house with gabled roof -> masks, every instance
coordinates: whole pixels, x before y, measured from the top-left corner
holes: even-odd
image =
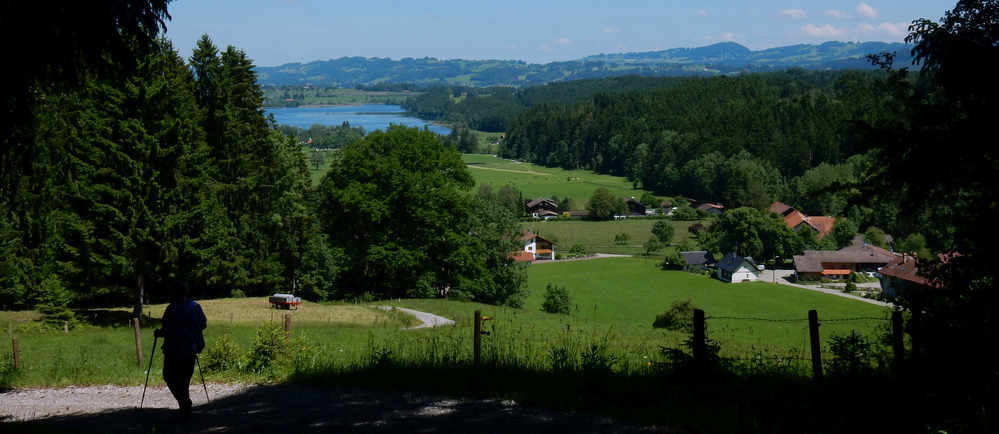
[[[712,215],[719,215],[724,211],[725,207],[719,204],[709,202],[705,202],[697,206],[696,209],[704,211]]]
[[[523,244],[523,251],[514,252],[510,255],[515,261],[522,262],[532,262],[540,260],[554,260],[555,256],[555,245],[552,241],[528,231],[525,229],[522,233],[521,240]]]
[[[849,276],[851,272],[873,272],[895,260],[896,254],[882,248],[865,243],[861,240],[855,240],[853,244],[838,250],[807,250],[801,255],[794,255],[793,260],[797,279],[813,280],[828,279],[843,279]]]
[[[785,222],[786,226],[796,232],[803,230],[809,230],[814,231],[816,240],[820,240],[832,232],[832,230],[835,225],[835,218],[828,216],[809,216],[788,205],[778,202],[774,202],[768,210],[782,217]]]
[[[707,267],[715,265],[716,263],[715,259],[712,253],[707,251],[684,251],[679,253],[683,256],[685,262],[684,271],[699,271],[707,269]]]
[[[760,268],[752,258],[748,256],[739,256],[733,252],[727,254],[718,262],[716,275],[720,280],[731,283],[755,281],[759,280]]]
[[[634,197],[630,197],[625,201],[628,209],[628,214],[634,216],[643,215],[647,215],[647,207]]]
[[[558,211],[558,205],[554,200],[547,198],[537,198],[527,202],[525,206],[526,208],[527,214],[535,218],[553,218],[558,216],[557,209]]]
[[[904,292],[937,290],[944,289],[943,283],[929,276],[933,271],[933,266],[924,262],[920,268],[919,258],[915,255],[903,254],[901,256],[897,256],[893,262],[879,269],[878,274],[884,294],[890,296],[898,296]],[[938,254],[941,264],[945,264],[955,257],[960,256],[960,253]]]

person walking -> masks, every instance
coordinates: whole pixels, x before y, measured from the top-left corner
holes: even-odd
[[[190,298],[189,287],[186,282],[175,280],[167,282],[172,301],[167,307],[162,318],[162,328],[155,330],[155,336],[163,338],[162,352],[164,356],[163,367],[163,378],[178,403],[181,418],[186,419],[191,416],[192,402],[189,395],[190,380],[193,374],[197,355],[206,347],[202,332],[207,326],[207,320],[200,305]]]

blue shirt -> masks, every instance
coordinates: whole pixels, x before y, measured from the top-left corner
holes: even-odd
[[[192,356],[202,351],[205,346],[202,332],[207,326],[207,320],[199,304],[188,298],[181,302],[173,302],[167,306],[162,319],[164,341],[163,350],[164,354],[174,356]]]

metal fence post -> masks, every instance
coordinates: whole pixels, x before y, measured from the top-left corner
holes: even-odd
[[[808,311],[809,331],[811,349],[811,353],[814,382],[821,383],[823,380],[823,374],[821,358],[821,347],[819,339],[819,325],[817,311],[813,309]]]

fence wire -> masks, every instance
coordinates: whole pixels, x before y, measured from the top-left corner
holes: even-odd
[[[704,320],[741,320],[752,321],[775,322],[807,322],[809,318],[787,318],[783,319],[775,318],[749,317],[721,316],[707,316]],[[859,321],[868,321],[872,320],[883,321],[891,321],[891,318],[875,317],[857,317],[835,318],[823,318],[819,317],[819,322],[836,322]]]

